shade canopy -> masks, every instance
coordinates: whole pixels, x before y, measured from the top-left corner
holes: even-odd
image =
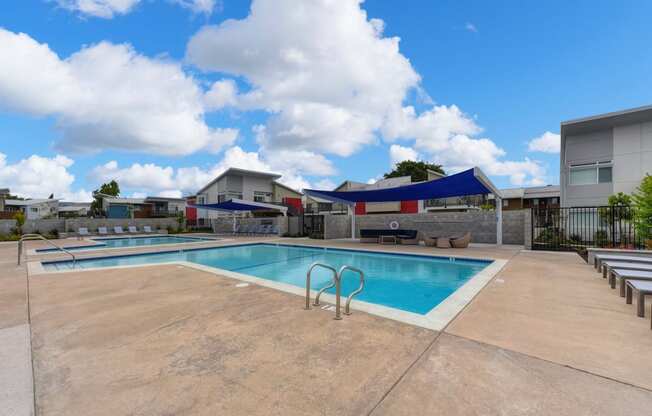
[[[370,190],[352,191],[335,191],[313,190],[309,189],[303,191],[309,195],[335,202],[339,202],[351,205],[357,202],[386,202],[410,200],[424,200],[451,197],[484,194],[493,194],[500,198],[500,193],[478,167],[436,180],[396,187]]]
[[[282,212],[285,214],[287,211],[287,207],[280,205],[237,199],[232,199],[220,203],[206,204],[194,204],[189,206],[191,207],[201,209],[226,212],[233,212],[267,210],[274,209]]]

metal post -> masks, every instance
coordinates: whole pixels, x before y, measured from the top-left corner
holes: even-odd
[[[354,205],[349,205],[349,209],[351,213],[351,238],[353,241],[356,237],[355,226],[356,226],[355,221],[355,211],[356,203],[352,204]]]
[[[336,303],[335,307],[336,309],[335,320],[340,320],[342,319],[340,311],[341,295],[341,276],[338,274],[335,279],[336,291]]]
[[[496,229],[496,244],[500,246],[501,244],[502,246],[502,198],[496,196],[496,222],[497,220]]]

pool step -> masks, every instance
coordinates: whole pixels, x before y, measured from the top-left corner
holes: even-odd
[[[333,278],[330,284],[320,289],[317,294],[313,306],[320,306],[319,300],[322,293],[327,290],[333,287],[336,287],[335,315],[334,320],[342,320],[340,312],[341,294],[341,281],[343,273],[348,270],[358,273],[360,277],[360,286],[348,296],[345,305],[345,310],[344,314],[350,315],[350,304],[353,297],[359,294],[364,288],[364,272],[361,270],[352,266],[343,265],[338,272],[333,266],[324,263],[314,262],[309,268],[306,275],[306,296],[304,309],[310,310],[311,274],[315,268],[320,267],[332,271],[333,275]]]

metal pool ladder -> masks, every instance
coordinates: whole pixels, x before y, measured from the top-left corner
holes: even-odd
[[[40,234],[24,234],[19,241],[18,246],[18,253],[17,264],[19,265],[21,264],[21,260],[23,249],[23,242],[26,241],[41,240],[45,241],[57,249],[61,251],[66,253],[72,257],[73,265],[73,269],[74,269],[76,261],[75,255],[66,249],[56,244],[52,241],[47,239]]]
[[[310,310],[311,273],[315,268],[320,267],[332,271],[333,275],[333,279],[330,284],[320,289],[317,294],[314,301],[313,306],[318,306],[320,305],[319,301],[321,294],[332,287],[336,288],[335,320],[341,320],[342,318],[340,313],[341,297],[341,279],[344,272],[348,270],[358,273],[360,277],[360,286],[348,296],[345,305],[345,314],[350,316],[350,304],[352,299],[364,289],[364,272],[357,268],[347,265],[342,266],[338,272],[335,268],[329,265],[317,262],[309,267],[306,277],[306,290],[305,309]]]

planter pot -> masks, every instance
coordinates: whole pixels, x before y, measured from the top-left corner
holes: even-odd
[[[652,249],[652,239],[646,239],[645,241],[645,245],[646,249]]]

